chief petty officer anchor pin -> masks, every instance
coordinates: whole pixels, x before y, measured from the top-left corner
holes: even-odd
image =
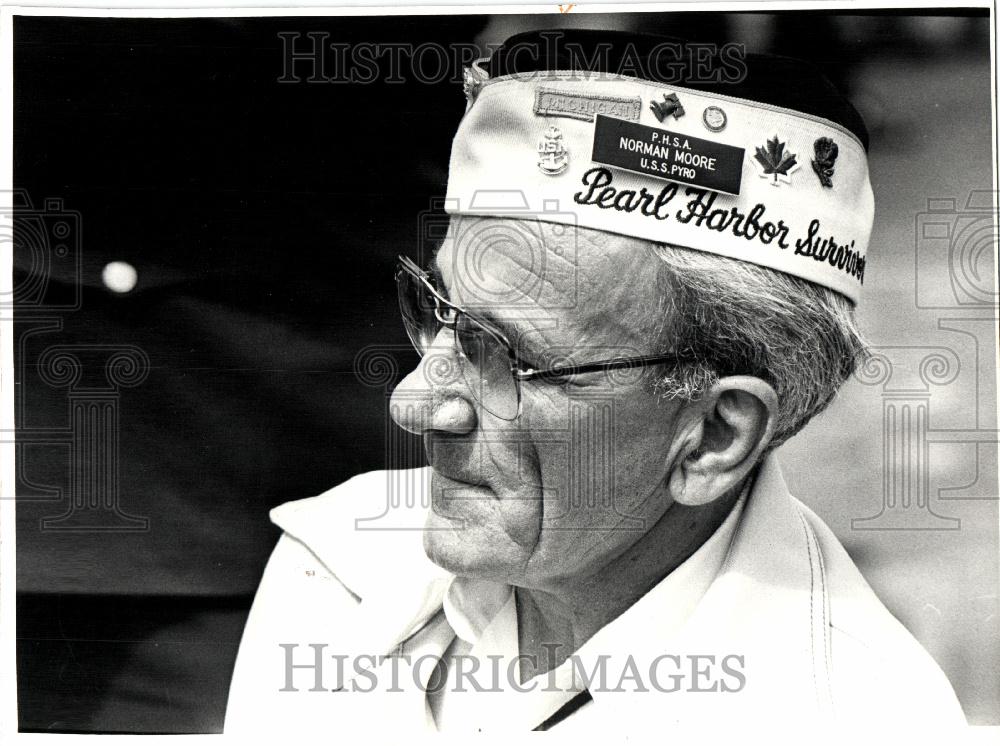
[[[564,144],[562,132],[556,126],[550,126],[539,141],[537,149],[539,154],[538,167],[542,173],[552,176],[563,173],[568,168],[569,154]]]

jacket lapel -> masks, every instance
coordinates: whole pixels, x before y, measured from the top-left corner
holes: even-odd
[[[423,627],[441,609],[444,593],[454,576],[428,559],[423,548],[422,530],[416,529],[380,529],[377,522],[361,522],[358,518],[372,513],[385,498],[385,491],[377,489],[345,499],[333,499],[328,495],[287,503],[271,510],[271,520],[287,533],[302,542],[359,602],[330,646],[350,661],[388,654]],[[393,507],[394,525],[422,526],[427,509],[418,504]],[[359,675],[349,663],[342,681],[345,687]],[[376,666],[362,666],[369,670]]]
[[[692,669],[682,691],[659,697],[633,697],[631,704],[648,717],[675,723],[767,721],[772,716],[784,726],[791,720],[810,723],[831,717],[829,607],[823,563],[816,537],[786,486],[773,454],[763,462],[722,569],[677,637],[663,641],[664,651],[685,656],[713,656],[716,671],[728,655],[730,667],[740,668],[746,681],[739,691],[703,691],[712,687],[711,680],[695,684]]]

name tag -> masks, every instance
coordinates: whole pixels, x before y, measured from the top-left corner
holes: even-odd
[[[592,160],[597,163],[737,196],[740,192],[745,149],[598,114],[595,123]]]

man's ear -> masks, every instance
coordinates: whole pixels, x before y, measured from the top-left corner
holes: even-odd
[[[778,407],[777,395],[771,386],[759,378],[748,376],[732,376],[721,379],[702,397],[692,404],[690,425],[678,430],[683,440],[668,477],[668,484],[672,498],[678,503],[691,506],[705,505],[728,493],[745,478],[773,437]]]

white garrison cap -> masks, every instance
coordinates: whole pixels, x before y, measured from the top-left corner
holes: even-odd
[[[531,218],[592,228],[717,254],[775,269],[835,290],[857,303],[864,278],[866,253],[873,222],[874,207],[864,144],[851,128],[821,116],[738,96],[740,86],[733,86],[732,95],[671,84],[606,71],[550,70],[506,73],[492,78],[481,61],[466,70],[467,110],[455,136],[451,156],[446,208],[451,214]]]

